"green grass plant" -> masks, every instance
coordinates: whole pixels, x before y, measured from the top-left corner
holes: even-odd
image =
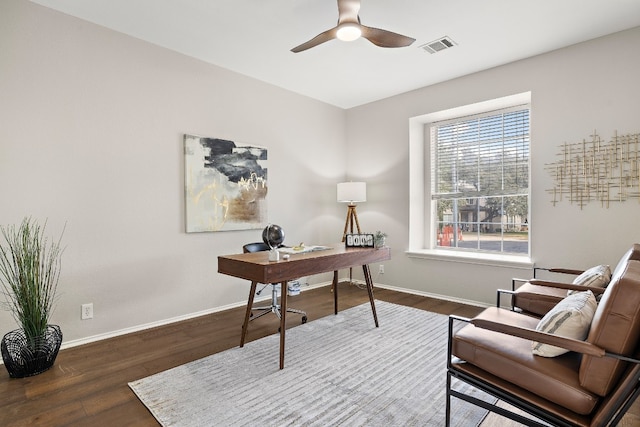
[[[24,219],[20,225],[0,226],[3,240],[0,244],[0,282],[2,286],[0,290],[5,297],[4,308],[11,312],[16,322],[23,329],[30,347],[36,348],[40,339],[45,335],[54,306],[61,265],[61,256],[63,251],[60,246],[62,236],[56,241],[51,241],[45,236],[46,222],[43,227],[30,217]]]

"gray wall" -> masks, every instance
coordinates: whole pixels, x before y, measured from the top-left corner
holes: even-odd
[[[184,200],[183,133],[223,138],[265,146],[269,151],[269,220],[284,227],[288,242],[329,243],[341,239],[343,207],[336,203],[335,184],[345,179],[346,160],[345,111],[266,84],[22,0],[3,0],[0,4],[0,193],[3,197],[0,224],[18,223],[25,214],[49,221],[48,229],[55,237],[66,224],[60,298],[52,321],[61,325],[67,342],[246,301],[249,283],[217,274],[217,255],[241,252],[242,244],[261,239],[261,230],[189,234],[184,233]],[[80,304],[94,302],[94,320],[80,321]],[[0,312],[0,334],[17,327],[7,312]]]
[[[635,29],[345,111],[24,1],[4,0],[0,5],[0,162],[1,224],[18,223],[24,215],[47,219],[52,236],[60,232],[66,222],[64,260],[59,302],[52,321],[62,326],[66,341],[78,342],[151,323],[244,303],[249,284],[217,274],[217,255],[238,252],[243,243],[259,239],[259,231],[185,234],[184,225],[182,134],[191,133],[262,145],[269,149],[269,219],[286,229],[288,242],[328,243],[340,240],[346,207],[335,202],[335,183],[348,178],[368,181],[368,201],[357,208],[361,224],[366,231],[386,230],[394,259],[385,263],[385,275],[374,275],[377,283],[448,298],[491,303],[497,287],[507,287],[512,276],[529,274],[515,269],[410,258],[404,253],[408,246],[409,118],[419,115],[525,91],[532,91],[532,256],[535,263],[585,267],[602,262],[613,263],[631,243],[639,241],[637,201],[611,205],[607,210],[594,203],[582,209],[564,202],[553,208],[546,190],[552,183],[543,166],[554,161],[559,143],[581,141],[596,129],[607,140],[614,132],[640,132],[640,90],[636,75],[640,67],[640,28]],[[95,319],[80,322],[80,304],[94,302]],[[8,313],[0,311],[0,334],[16,327]]]
[[[554,206],[546,190],[553,188],[553,180],[544,167],[556,161],[560,145],[588,140],[595,129],[607,142],[617,131],[621,134],[640,133],[640,84],[637,76],[640,69],[640,27],[630,30],[407,93],[349,110],[347,116],[348,168],[367,182],[373,193],[369,202],[358,211],[362,222],[372,229],[383,228],[389,233],[388,242],[393,249],[392,260],[385,265],[385,274],[377,278],[378,282],[422,293],[490,303],[494,301],[496,287],[510,287],[510,277],[527,277],[531,272],[512,268],[473,264],[452,260],[448,262],[411,258],[404,253],[409,247],[409,118],[523,92],[531,91],[531,256],[536,265],[583,268],[602,263],[614,264],[633,242],[640,242],[640,204],[637,199],[621,203],[612,202],[608,210],[593,202],[582,209],[565,201]]]

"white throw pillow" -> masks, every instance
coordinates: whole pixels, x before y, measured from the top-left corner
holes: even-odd
[[[579,340],[583,340],[587,337],[597,306],[596,298],[592,292],[589,290],[587,291],[575,293],[563,299],[540,320],[536,328],[539,331]],[[546,357],[554,357],[568,352],[570,350],[534,341],[532,343],[532,350],[533,354]]]
[[[598,287],[603,288],[607,286],[611,279],[611,271],[609,265],[597,265],[585,271],[573,280],[573,284],[585,286]],[[580,291],[569,290],[567,294],[570,295]]]

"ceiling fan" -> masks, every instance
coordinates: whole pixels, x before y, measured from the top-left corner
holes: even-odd
[[[365,26],[360,23],[360,19],[358,13],[360,9],[360,0],[337,0],[339,14],[337,26],[321,33],[310,40],[290,50],[293,52],[298,53],[333,39],[337,38],[344,41],[352,41],[362,36],[377,46],[388,48],[405,47],[411,45],[416,39],[409,37],[386,30]]]

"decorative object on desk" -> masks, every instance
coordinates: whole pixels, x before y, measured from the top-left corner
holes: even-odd
[[[366,182],[344,182],[337,184],[337,201],[339,202],[348,203],[348,207],[346,219],[342,238],[342,242],[344,242],[348,232],[352,234],[354,233],[354,223],[355,223],[358,235],[362,233],[360,227],[356,210],[356,202],[366,202]]]
[[[264,229],[262,235],[263,242],[268,245],[270,249],[269,254],[269,261],[279,261],[279,253],[277,249],[279,246],[283,244],[285,236],[283,229],[279,226],[274,224],[268,224]]]
[[[345,241],[345,247],[374,247],[374,234],[347,234]]]
[[[162,425],[198,426],[229,425],[236,427],[261,425],[322,427],[327,426],[443,426],[445,418],[444,392],[446,376],[442,375],[447,345],[447,316],[377,300],[378,311],[384,320],[384,327],[376,329],[370,321],[370,308],[368,303],[287,330],[288,346],[295,349],[286,368],[280,371],[267,357],[275,357],[279,336],[275,334],[247,343],[244,348],[236,347],[130,383],[130,387]],[[452,405],[451,427],[477,426],[488,412],[484,409],[470,405]],[[464,383],[454,380],[453,388],[491,402],[497,400]],[[256,384],[268,385],[270,399],[265,399],[265,389]],[[275,401],[286,403],[273,410]]]
[[[380,248],[385,246],[387,234],[383,232],[378,230],[375,234],[374,237],[375,246],[376,248]]]
[[[185,167],[185,184],[186,232],[200,232],[257,229],[264,227],[267,216],[267,148],[250,145],[238,145],[233,141],[216,138],[207,138],[184,134]]]
[[[306,253],[327,250],[332,248],[330,246],[312,245],[305,245],[301,244],[301,245],[290,247],[279,247],[278,250],[281,254],[282,253],[289,255],[301,254]]]
[[[0,290],[4,296],[4,306],[12,315],[21,328],[8,333],[1,339],[0,348],[5,366],[11,378],[20,378],[39,374],[53,366],[62,342],[62,333],[59,326],[48,324],[55,300],[60,271],[62,250],[60,244],[62,236],[56,241],[50,241],[44,234],[46,225],[40,226],[36,220],[25,217],[19,227],[12,225],[5,227],[0,226],[3,241],[0,245]]]

